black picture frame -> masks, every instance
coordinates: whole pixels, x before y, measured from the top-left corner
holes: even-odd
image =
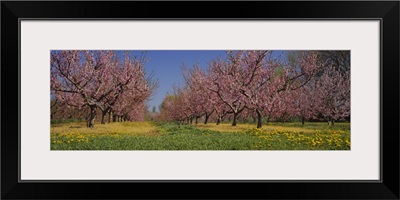
[[[260,1],[250,2],[228,1],[213,2],[209,1],[197,2],[186,2],[180,1],[170,2],[162,1],[158,2],[120,1],[115,2],[97,1],[88,1],[84,2],[74,1],[67,2],[43,1],[1,1],[1,91],[2,97],[1,108],[1,199],[169,199],[256,199],[399,199],[399,10],[400,3],[396,1],[354,1],[350,2],[340,1]],[[19,52],[20,48],[19,35],[19,19],[144,19],[148,20],[155,19],[185,20],[246,19],[262,20],[271,19],[333,19],[337,20],[360,19],[377,19],[381,20],[381,131],[381,181],[375,182],[364,181],[348,182],[300,181],[296,182],[280,181],[265,182],[227,181],[167,181],[111,182],[80,181],[40,182],[19,182],[19,141],[18,134],[20,130],[20,93],[19,66]],[[154,191],[149,194],[147,189]]]

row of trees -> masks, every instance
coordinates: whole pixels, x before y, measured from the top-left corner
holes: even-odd
[[[67,115],[85,117],[87,121],[87,127],[93,127],[97,112],[100,111],[101,115],[101,123],[104,124],[106,120],[106,115],[109,114],[109,122],[113,121],[130,120],[143,120],[146,112],[146,103],[154,92],[158,86],[158,80],[153,80],[153,74],[146,75],[144,65],[147,61],[144,53],[139,57],[131,57],[129,50],[122,54],[115,51],[62,51],[51,51],[51,117],[54,118]]]
[[[161,106],[160,118],[164,120],[190,122],[194,119],[196,123],[199,118],[204,118],[204,123],[208,122],[210,116],[215,119],[218,125],[226,116],[232,117],[232,126],[236,126],[238,117],[246,118],[252,117],[257,119],[257,127],[261,129],[263,120],[278,119],[284,121],[294,117],[300,117],[304,121],[314,118],[323,118],[333,124],[337,120],[349,117],[350,113],[350,55],[348,51],[328,51],[324,52],[310,51],[303,51],[285,52],[277,55],[269,51],[228,51],[225,58],[217,58],[211,61],[205,69],[196,64],[193,68],[182,67],[183,75],[185,82],[184,86],[175,88],[173,94],[167,95]]]

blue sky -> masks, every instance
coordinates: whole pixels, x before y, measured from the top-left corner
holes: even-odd
[[[152,70],[154,73],[154,78],[159,79],[159,86],[156,92],[148,103],[150,111],[154,105],[157,109],[158,112],[158,108],[168,92],[172,94],[172,89],[174,84],[179,85],[183,85],[184,81],[182,76],[181,69],[182,64],[184,64],[190,68],[197,62],[203,68],[207,67],[208,63],[213,59],[219,56],[225,57],[225,51],[213,50],[203,50],[205,51],[197,50],[149,50],[146,55],[149,60],[144,67],[149,74]],[[132,51],[132,54],[138,55],[143,51]]]

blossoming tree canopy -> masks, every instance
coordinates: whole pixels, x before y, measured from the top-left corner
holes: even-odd
[[[183,76],[185,80],[185,84],[171,96],[167,97],[163,103],[163,111],[169,113],[176,113],[170,115],[171,120],[185,121],[190,122],[191,118],[195,118],[197,124],[197,118],[204,116],[206,124],[210,115],[214,115],[218,125],[224,116],[233,117],[232,126],[236,126],[239,114],[244,113],[242,118],[252,116],[257,118],[257,128],[261,128],[263,118],[267,118],[267,123],[271,117],[285,121],[293,117],[301,117],[303,125],[305,120],[318,117],[322,115],[332,121],[349,116],[350,110],[349,104],[350,100],[349,66],[341,66],[347,59],[337,64],[331,64],[338,59],[331,59],[330,55],[346,55],[319,51],[303,51],[283,52],[279,56],[270,51],[258,51],[227,51],[225,58],[219,57],[210,61],[207,67],[202,68],[196,63],[193,68],[182,67]]]
[[[159,83],[148,78],[144,69],[144,65],[146,61],[144,56],[131,58],[127,51],[121,60],[115,51],[77,51],[64,50],[60,51],[51,51],[51,92],[60,104],[66,105],[78,108],[79,110],[88,107],[90,112],[87,118],[87,127],[93,127],[96,114],[96,109],[102,110],[102,123],[105,123],[104,116],[109,113],[126,109],[135,109],[132,104],[139,105],[145,102],[149,96],[153,93]],[[133,112],[127,111],[123,115]]]

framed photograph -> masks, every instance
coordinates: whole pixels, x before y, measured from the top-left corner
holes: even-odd
[[[353,2],[333,1],[278,2],[270,1],[244,2],[142,2],[136,1],[100,2],[35,2],[1,1],[2,31],[2,61],[1,198],[6,199],[134,199],[208,198],[249,199],[399,199],[399,1],[357,1]],[[148,193],[146,188],[167,189],[168,193],[158,192]]]

